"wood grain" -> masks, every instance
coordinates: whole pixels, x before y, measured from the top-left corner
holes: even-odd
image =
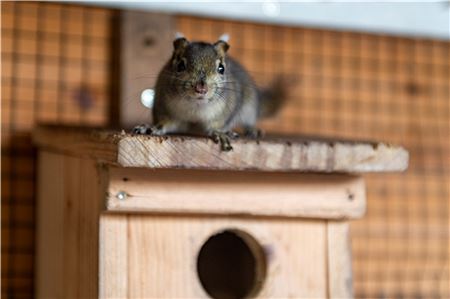
[[[79,217],[78,238],[79,270],[77,274],[79,281],[79,298],[98,298],[99,249],[99,216],[104,206],[105,185],[99,176],[100,172],[99,167],[96,161],[85,159],[74,159],[74,163],[79,163],[80,167],[79,178],[80,184],[76,187],[79,191],[79,200],[77,216]]]
[[[223,169],[232,170],[290,171],[335,172],[357,172],[402,171],[407,168],[408,160],[408,153],[402,148],[381,144],[317,140],[288,139],[255,141],[243,139],[232,142],[233,150],[229,152],[223,152],[212,140],[204,138],[129,136],[125,136],[118,142],[118,161],[120,165],[130,167]]]
[[[62,156],[52,154],[45,152],[41,152],[39,156],[38,177],[38,184],[37,225],[36,252],[36,269],[35,267],[36,287],[35,294],[37,298],[63,298],[64,264],[64,233],[63,228],[64,218],[63,214],[64,208],[64,201],[60,199],[64,197],[64,180],[62,174],[64,167],[64,160]]]
[[[354,173],[404,171],[407,167],[409,156],[407,151],[401,147],[380,143],[335,140],[319,138],[283,137],[267,139],[256,141],[241,138],[233,142],[234,149],[229,152],[223,152],[218,145],[208,138],[187,136],[166,136],[162,137],[135,135],[111,131],[95,131],[45,127],[41,127],[35,131],[34,140],[41,147],[72,154],[94,157],[100,160],[128,167],[175,168],[231,170],[246,170],[304,172],[347,172]]]
[[[113,215],[103,214],[100,218],[100,231],[99,254],[100,263],[99,272],[99,298],[105,299],[108,298],[128,298],[128,239],[127,230],[128,220],[126,215],[122,215],[118,217]]]
[[[53,125],[37,127],[33,132],[33,141],[40,149],[47,150],[57,153],[86,158],[93,158],[103,162],[114,163],[117,159],[117,142],[121,139],[110,131],[104,131],[97,129],[82,127],[68,127]]]
[[[341,221],[327,221],[327,240],[328,274],[328,281],[329,293],[328,295],[330,299],[349,299],[353,298],[351,253],[350,240],[349,223]]]
[[[319,175],[296,173],[278,173],[244,172],[230,171],[226,172],[195,170],[175,170],[132,168],[124,168],[110,167],[108,181],[107,210],[111,211],[134,212],[210,214],[277,216],[338,219],[349,218],[358,218],[364,215],[366,206],[365,189],[364,181],[361,177],[346,175]],[[125,194],[126,198],[119,198],[118,193]]]
[[[36,294],[37,298],[98,298],[98,269],[99,219],[100,207],[103,202],[102,193],[102,186],[97,173],[97,165],[94,160],[72,157],[43,151],[39,157],[39,167],[40,179],[38,187],[38,230],[37,239]]]
[[[80,246],[79,240],[80,236],[80,202],[84,199],[80,197],[81,186],[80,177],[80,158],[64,157],[64,168],[62,174],[64,178],[63,187],[64,185],[64,197],[54,199],[63,201],[64,206],[63,215],[63,226],[64,241],[63,250],[64,264],[63,262],[64,271],[63,275],[64,279],[63,287],[64,291],[62,298],[76,298],[80,297],[78,286],[81,277],[79,275],[81,258],[79,250]],[[96,229],[94,226],[90,229]],[[54,173],[54,176],[59,175]]]
[[[125,283],[124,275],[128,275],[127,280],[128,298],[209,298],[200,284],[196,270],[196,258],[201,247],[209,237],[227,229],[241,230],[255,238],[265,251],[267,260],[267,274],[261,290],[254,298],[326,298],[326,224],[322,221],[294,221],[287,219],[269,219],[262,221],[254,218],[230,217],[186,217],[134,215],[130,218],[122,214],[108,215],[108,221],[102,222],[103,229],[109,229],[108,235],[110,247],[101,245],[104,259],[103,263],[119,264],[123,268],[123,264],[115,259],[124,260],[123,256],[117,257],[116,253],[109,254],[117,248],[111,245],[123,242],[125,227],[128,227],[127,252],[127,271],[121,273],[111,268],[118,275],[122,275],[120,284]],[[115,279],[105,279],[106,272],[101,272],[101,294],[117,287]],[[115,294],[109,298],[117,298],[121,296]]]

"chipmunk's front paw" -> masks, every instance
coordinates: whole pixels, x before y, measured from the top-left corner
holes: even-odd
[[[262,130],[252,127],[247,127],[249,128],[245,128],[245,130],[244,135],[248,138],[255,139],[259,139],[263,137],[264,136],[264,132]]]
[[[210,136],[215,143],[219,143],[222,151],[229,151],[233,149],[233,148],[230,143],[230,138],[237,138],[236,135],[234,135],[230,136],[230,132],[226,132],[214,131],[211,134],[210,132]]]
[[[235,140],[239,138],[239,134],[236,132],[232,131],[228,131],[225,133],[231,140]]]
[[[161,126],[158,126],[146,124],[142,124],[142,125],[135,126],[132,131],[132,133],[136,134],[149,135],[163,135],[164,133]]]

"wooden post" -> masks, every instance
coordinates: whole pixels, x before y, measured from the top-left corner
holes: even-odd
[[[172,39],[175,31],[173,18],[169,15],[144,12],[130,11],[122,11],[120,24],[121,28],[120,50],[120,75],[121,95],[120,122],[122,128],[130,128],[141,123],[151,123],[151,110],[141,105],[140,98],[141,93],[144,89],[153,88],[158,74],[164,63],[169,59],[172,49]]]

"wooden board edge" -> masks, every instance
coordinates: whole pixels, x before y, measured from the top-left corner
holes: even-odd
[[[328,273],[328,294],[330,299],[349,299],[353,298],[352,265],[351,255],[349,223],[345,221],[327,221],[327,245]]]
[[[118,163],[124,167],[175,168],[200,169],[236,170],[255,170],[271,172],[276,171],[295,172],[354,173],[387,172],[402,172],[407,169],[409,161],[409,153],[403,148],[382,143],[376,144],[363,143],[357,144],[339,142],[331,143],[320,141],[297,142],[262,140],[258,141],[242,139],[233,142],[234,150],[227,152],[221,151],[218,145],[206,138],[192,138],[180,136],[161,136],[157,137],[124,135],[120,140],[118,146]],[[198,155],[199,151],[203,155]]]
[[[114,298],[128,298],[128,239],[127,235],[128,225],[128,219],[126,215],[120,215],[102,214],[100,217],[99,256],[99,298],[105,299]]]
[[[364,179],[358,176],[285,173],[256,173],[228,172],[225,177],[223,172],[185,170],[157,170],[109,167],[109,183],[106,202],[106,210],[111,212],[124,213],[132,212],[147,213],[231,215],[269,217],[313,218],[330,219],[351,219],[363,217],[366,210],[366,200]]]
[[[45,151],[40,151],[38,157],[38,163],[36,215],[36,243],[35,247],[36,251],[35,262],[35,298],[62,298],[64,291],[63,286],[65,277],[64,268],[64,201],[60,199],[64,197],[64,176],[60,174],[64,173],[64,157]]]
[[[39,126],[33,130],[32,135],[33,142],[39,149],[70,156],[95,159],[107,163],[117,165],[118,147],[119,134],[94,128],[69,128],[47,125],[49,126]]]

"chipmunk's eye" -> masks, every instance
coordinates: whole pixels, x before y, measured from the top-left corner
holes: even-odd
[[[177,67],[177,72],[182,72],[186,70],[186,66],[184,61],[182,60],[178,62]]]
[[[220,74],[224,74],[225,69],[222,63],[220,63],[218,67],[217,72]]]

